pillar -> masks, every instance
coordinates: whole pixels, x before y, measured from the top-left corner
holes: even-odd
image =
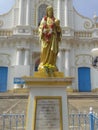
[[[70,76],[70,69],[69,56],[69,50],[65,50],[65,76],[68,77]]]
[[[19,3],[19,18],[18,25],[22,25],[23,13],[23,0],[20,0]]]
[[[59,20],[60,18],[60,0],[58,0],[57,7],[57,16]]]
[[[68,26],[68,0],[65,0],[65,26]]]
[[[17,48],[17,52],[16,59],[16,65],[21,65],[22,63],[21,56],[22,58],[22,52],[21,48]]]
[[[25,49],[25,54],[24,61],[24,65],[29,65],[30,64],[29,61],[30,63],[30,58],[29,49]]]
[[[58,57],[57,64],[59,71],[64,72],[64,50],[59,50]]]
[[[65,65],[64,63],[65,67],[65,77],[70,77],[70,58],[69,60],[70,56],[69,58],[70,50],[65,50]],[[73,90],[72,85],[68,85],[66,88],[66,91],[69,92],[73,92]]]
[[[30,0],[27,0],[27,5],[26,18],[26,25],[29,25],[30,23]]]
[[[17,69],[21,64],[22,66],[22,50],[19,46],[17,49],[16,59],[16,63],[15,72],[15,74],[16,72],[15,77],[19,77],[17,75]],[[14,84],[14,89],[21,88],[21,84]]]

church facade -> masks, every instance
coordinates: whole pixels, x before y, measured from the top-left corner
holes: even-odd
[[[7,13],[2,15],[0,15],[0,92],[4,92],[18,88],[25,87],[24,83],[21,79],[22,76],[33,76],[34,72],[35,71],[36,71],[39,63],[40,57],[40,48],[41,46],[39,41],[38,30],[38,26],[40,21],[45,14],[45,10],[48,5],[52,5],[54,9],[54,14],[59,20],[60,18],[60,22],[62,29],[62,40],[59,47],[59,51],[57,61],[57,66],[59,70],[59,71],[64,72],[65,77],[74,77],[74,79],[72,85],[67,87],[71,87],[74,91],[85,92],[89,92],[94,91],[98,89],[98,79],[97,81],[98,74],[98,70],[93,67],[92,66],[92,62],[91,49],[96,48],[98,45],[98,18],[96,15],[93,20],[83,16],[78,13],[73,6],[73,1],[71,0],[16,0],[14,5],[11,10]]]

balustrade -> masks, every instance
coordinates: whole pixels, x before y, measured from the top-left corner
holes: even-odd
[[[18,130],[19,129],[20,130],[24,130],[24,125],[25,127],[24,123],[25,125],[25,115],[23,114],[0,114],[0,130],[15,130],[13,129]]]
[[[12,36],[13,35],[13,31],[9,30],[0,30],[0,36]]]
[[[96,115],[90,107],[90,113],[84,113],[86,112],[82,113],[83,112],[75,113],[73,112],[69,114],[69,130],[98,130],[98,118],[97,113]],[[4,113],[5,114],[0,114],[0,130],[15,130],[13,129],[18,130],[18,129],[20,130],[24,130],[25,128],[25,115],[24,113],[20,114],[11,114],[13,113],[8,114]]]

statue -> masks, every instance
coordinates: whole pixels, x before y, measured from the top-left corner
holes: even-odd
[[[39,28],[39,35],[41,44],[41,48],[40,63],[38,69],[39,71],[42,70],[47,66],[48,66],[52,67],[54,71],[58,71],[57,67],[56,66],[56,61],[58,52],[59,44],[60,40],[61,42],[61,33],[60,20],[59,20],[54,17],[53,8],[52,6],[48,6],[46,9],[46,16],[43,17],[40,23]]]

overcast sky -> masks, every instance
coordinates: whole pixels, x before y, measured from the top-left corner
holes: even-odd
[[[98,17],[98,0],[73,0],[73,4],[75,8],[78,12],[84,16],[90,17],[90,19],[91,17],[92,19],[95,12]],[[16,0],[0,0],[0,14],[1,14],[5,13],[9,11],[13,5],[15,1]]]

